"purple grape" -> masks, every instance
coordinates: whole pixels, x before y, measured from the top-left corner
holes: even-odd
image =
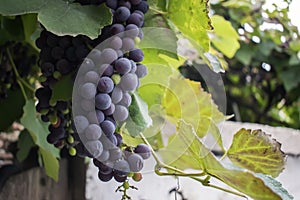
[[[134,150],[134,152],[140,155],[140,157],[141,155],[143,159],[148,159],[151,155],[151,151],[149,147],[145,144],[139,144]]]
[[[131,104],[132,100],[132,99],[131,95],[127,92],[125,92],[124,94],[123,92],[123,96],[122,100],[117,104],[124,106],[128,108]]]
[[[122,49],[125,51],[129,51],[134,49],[135,43],[133,39],[129,37],[124,37],[126,38],[123,38],[122,42],[123,46],[122,44]]]
[[[140,4],[142,0],[129,0],[132,5],[136,5]]]
[[[104,64],[100,66],[99,72],[100,76],[107,76],[109,77],[113,75],[114,71],[113,66],[109,64]]]
[[[84,130],[88,127],[89,123],[86,117],[85,117],[81,115],[78,116],[77,116],[74,118],[74,122],[76,126],[76,129],[78,133],[83,133]]]
[[[115,61],[118,57],[118,56],[115,50],[110,48],[107,48],[103,50],[101,54],[101,62],[105,64],[110,64]]]
[[[96,109],[96,116],[99,124],[103,122],[105,118],[104,113],[100,110]]]
[[[82,109],[87,112],[93,111],[95,109],[95,105],[93,101],[91,100],[82,99],[81,101],[80,99],[80,104]]]
[[[95,104],[96,108],[98,108],[100,110],[105,110],[109,108],[111,104],[111,99],[109,95],[107,94],[101,93],[97,95],[96,94],[95,100]]]
[[[143,16],[142,16],[138,13],[132,13],[128,19],[127,22],[127,24],[134,24],[139,27],[142,27],[144,22],[144,20]]]
[[[118,8],[117,9],[114,13],[114,18],[115,22],[120,23],[126,22],[130,15],[131,14],[129,9],[126,7],[122,6]]]
[[[138,85],[138,76],[137,78],[136,74],[130,73],[123,75],[120,82],[120,85],[124,92],[125,91],[132,91],[136,89]]]
[[[83,98],[88,99],[93,99],[95,97],[96,93],[96,86],[92,83],[86,83],[82,85],[80,89],[80,93]]]
[[[113,168],[117,173],[117,174],[125,176],[130,172],[130,168],[129,163],[125,160],[120,160],[116,162],[115,163],[113,167]]]
[[[149,9],[149,5],[147,1],[141,1],[140,4],[136,5],[134,8],[137,10],[139,10],[144,13],[148,13],[147,12]]]
[[[106,0],[106,3],[107,7],[108,7],[114,10],[117,8],[118,4],[118,0]]]
[[[116,36],[112,38],[110,42],[110,47],[116,50],[123,48],[122,47],[122,39],[120,37]]]
[[[101,137],[102,133],[102,131],[100,127],[98,126],[100,125],[95,124],[91,124],[86,128],[85,133],[85,135],[88,140],[97,140]]]
[[[128,164],[129,162],[130,170],[133,172],[137,172],[141,171],[144,165],[144,161],[142,157],[138,154],[135,153],[131,155],[127,158]]]
[[[126,36],[133,38],[137,37],[139,34],[139,28],[134,24],[128,24],[125,29],[126,30],[125,35],[126,33]]]
[[[128,118],[129,114],[128,109],[124,106],[120,105],[116,105],[115,108],[115,113],[114,111],[113,116],[115,120],[120,122],[124,121]]]
[[[112,173],[108,174],[102,174],[99,170],[98,175],[98,177],[101,181],[106,182],[110,181],[113,177],[113,174]]]
[[[125,174],[125,176],[121,174],[120,176],[118,173],[119,172],[114,172],[113,175],[114,178],[117,182],[122,183],[126,181],[127,180],[127,176]]]
[[[100,77],[99,76],[97,72],[93,71],[91,71],[87,72],[84,76],[84,81],[89,82],[96,84],[98,83]]]
[[[98,87],[97,87],[99,92],[105,93],[109,93],[113,91],[114,85],[114,83],[111,78],[107,77],[101,77],[98,83]]]
[[[112,103],[110,107],[102,112],[104,113],[104,114],[108,116],[113,114],[115,110],[115,105]]]
[[[108,120],[104,120],[100,125],[103,132],[106,136],[114,135],[112,134],[114,133],[116,128],[114,124],[110,121]]]
[[[113,91],[111,96],[112,100],[113,103],[116,104],[120,102],[123,97],[123,92],[118,86],[116,87],[115,87]]]
[[[98,140],[92,140],[94,141],[89,141],[85,143],[85,147],[92,156],[93,158],[97,158],[98,157],[102,154],[103,150],[103,146],[101,142]]]
[[[111,161],[115,161],[121,159],[123,154],[122,150],[119,148],[114,148],[109,150],[110,155],[109,160]]]
[[[137,49],[135,49],[129,52],[129,58],[136,62],[140,62],[143,61],[144,57],[144,55],[142,51],[143,50]]]
[[[142,78],[146,76],[148,74],[148,70],[146,66],[142,64],[138,64],[137,67],[136,71],[135,72],[138,78]]]
[[[130,60],[129,60],[126,58],[122,58],[118,59],[115,63],[115,67],[116,71],[122,75],[127,74],[129,71],[130,73],[131,68],[131,64]]]

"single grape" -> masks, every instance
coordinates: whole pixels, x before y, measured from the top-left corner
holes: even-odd
[[[110,155],[108,150],[104,150],[103,150],[102,154],[98,157],[96,159],[101,162],[104,162],[108,160]],[[102,143],[104,148],[105,149],[105,147],[104,143]]]
[[[81,65],[80,69],[86,72],[93,70],[95,68],[95,64],[94,64],[93,60],[89,59],[90,58],[85,58]]]
[[[131,62],[131,71],[129,72],[134,73],[135,73],[137,69],[137,65],[134,61],[130,60]]]
[[[129,8],[127,9],[131,9],[131,3],[129,1],[125,0],[119,0],[118,2],[118,6],[123,6]]]
[[[114,172],[113,175],[114,178],[117,182],[122,183],[126,181],[127,180],[127,176],[123,176],[118,174],[118,172]]]
[[[122,150],[119,148],[114,148],[109,150],[110,155],[109,160],[111,161],[115,161],[121,159],[123,154]]]
[[[101,77],[98,83],[98,87],[97,87],[99,92],[105,93],[109,93],[113,91],[114,85],[114,83],[111,78],[107,77]]]
[[[131,64],[130,60],[129,60],[126,58],[121,58],[117,60],[116,59],[115,65],[114,65],[117,72],[121,74],[121,75],[128,74],[126,73],[130,72],[131,68]]]
[[[139,10],[144,13],[148,13],[147,12],[149,9],[149,3],[148,5],[147,1],[141,1],[140,4],[139,4],[133,7],[137,10]]]
[[[123,75],[120,82],[120,85],[124,92],[125,91],[132,91],[136,89],[138,85],[138,76],[137,78],[136,74],[130,73]]]
[[[132,100],[132,99],[131,95],[127,92],[125,92],[124,91],[123,96],[122,100],[117,104],[124,106],[128,108],[131,104]]]
[[[122,47],[122,39],[120,37],[116,36],[112,38],[110,42],[110,47],[116,50],[123,48]]]
[[[68,60],[64,59],[61,59],[56,62],[56,67],[59,72],[64,75],[69,73],[72,69],[72,66]]]
[[[117,140],[117,145],[116,146],[120,147],[123,142],[123,138],[122,138],[121,134],[117,133],[114,133],[115,136]]]
[[[101,62],[104,64],[110,64],[115,61],[118,57],[118,56],[115,50],[110,48],[107,48],[103,50],[101,56]]]
[[[103,64],[99,70],[99,74],[102,76],[109,76],[109,77],[113,75],[114,71],[113,66],[109,64]]]
[[[58,46],[56,46],[51,50],[51,54],[54,59],[58,60],[62,58],[64,54],[64,49]]]
[[[120,160],[116,162],[115,163],[113,167],[113,168],[117,173],[117,174],[125,176],[128,176],[126,175],[130,172],[130,168],[129,163],[125,160]]]
[[[113,177],[113,174],[112,173],[108,174],[102,174],[99,170],[98,175],[98,177],[101,181],[106,182],[110,181]]]
[[[138,154],[135,153],[131,155],[127,158],[128,164],[129,162],[130,170],[133,172],[137,172],[141,171],[144,165],[144,161],[142,157]]]
[[[98,121],[98,125],[99,124],[103,122],[105,118],[104,113],[100,110],[96,109],[96,116]]]
[[[85,117],[81,115],[78,116],[77,115],[74,119],[74,121],[76,128],[77,132],[79,133],[83,133],[84,130],[88,127],[89,123],[86,117]]]
[[[143,61],[144,57],[144,55],[142,51],[143,50],[137,49],[135,49],[129,52],[129,58],[136,62],[140,62]]]
[[[99,125],[95,124],[91,124],[86,128],[85,133],[85,135],[88,140],[97,140],[101,137],[102,133],[102,131]]]
[[[114,13],[114,18],[115,22],[120,23],[126,22],[130,15],[131,14],[129,9],[126,7],[122,6],[118,8],[117,9]]]
[[[94,141],[89,141],[85,143],[85,147],[90,154],[91,154],[93,158],[97,158],[98,157],[102,154],[103,150],[103,146],[101,142],[98,140],[92,140]]]
[[[97,49],[93,48],[95,49],[92,49],[88,56],[88,58],[92,60],[95,64],[97,64],[101,62],[101,51]]]
[[[140,157],[141,155],[143,159],[147,159],[150,158],[151,154],[151,151],[149,147],[145,144],[139,144],[139,146],[138,144],[134,150],[134,152],[140,155]]]
[[[114,88],[111,96],[112,102],[115,104],[119,103],[122,99],[123,97],[123,93],[122,88],[121,90],[118,86]]]
[[[109,108],[111,104],[111,99],[109,95],[107,94],[99,93],[101,94],[97,94],[95,98],[95,104],[96,108],[101,109],[99,110],[104,110]]]
[[[136,13],[132,13],[128,19],[127,22],[127,24],[134,24],[138,26],[138,27],[142,27],[144,22],[144,20],[143,16],[139,15],[141,14]]]
[[[138,182],[142,180],[142,174],[140,173],[134,173],[133,177],[131,178],[135,181]]]
[[[121,33],[125,30],[124,26],[121,24],[114,24],[110,27],[110,31],[111,35],[115,35]]]
[[[91,71],[87,72],[84,76],[84,81],[87,82],[92,82],[90,83],[97,84],[98,82],[100,77],[99,76],[97,72],[93,71]]]
[[[115,110],[115,105],[112,103],[110,107],[108,109],[104,110],[103,111],[104,114],[108,116],[113,114]]]
[[[53,74],[55,70],[55,66],[51,63],[49,62],[45,62],[47,63],[43,63],[41,66],[41,70],[43,74],[44,75],[48,77],[48,76],[52,76],[52,74]]]
[[[93,162],[96,167],[98,167],[99,171],[103,174],[109,174],[113,172],[113,170],[112,166],[109,166],[112,164],[108,163],[102,162],[97,159],[93,159]]]
[[[121,105],[116,105],[115,112],[113,114],[114,119],[117,121],[122,122],[126,120],[128,118],[129,114],[128,109],[125,107]]]
[[[86,83],[82,85],[80,89],[80,93],[83,98],[88,99],[93,99],[95,97],[96,93],[96,88],[95,84],[91,83]]]
[[[139,27],[138,27],[134,24],[128,24],[125,28],[126,33],[125,31],[126,36],[133,38],[137,37],[139,34]]]
[[[117,140],[115,136],[116,135],[111,134],[113,135],[106,136],[104,133],[100,139],[103,145],[104,149],[108,150],[111,149],[115,148],[117,144]]]
[[[135,43],[134,39],[133,39],[129,37],[125,37],[124,39],[123,37],[122,44],[122,50],[126,51],[130,51],[134,49],[135,45]]]
[[[115,126],[112,122],[108,120],[104,120],[100,125],[103,132],[106,136],[110,136],[111,135],[115,132],[116,127]]]
[[[136,72],[135,72],[138,78],[142,78],[146,76],[148,74],[148,70],[146,66],[142,64],[138,64],[137,67]]]

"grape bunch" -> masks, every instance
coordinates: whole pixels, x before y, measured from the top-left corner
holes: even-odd
[[[36,106],[37,111],[41,113],[41,117],[44,122],[51,122],[48,128],[50,133],[47,137],[47,141],[51,144],[53,144],[57,147],[63,147],[66,143],[70,148],[71,154],[74,154],[74,144],[73,129],[71,123],[71,101],[58,101],[52,99],[52,91],[55,84],[65,76],[75,76],[79,66],[82,61],[89,52],[88,46],[91,41],[89,38],[82,36],[73,37],[69,36],[58,36],[44,29],[41,33],[39,38],[36,41],[36,45],[40,50],[39,64],[42,74],[40,78],[42,87],[36,90],[36,96],[38,100],[38,104]]]
[[[147,145],[141,144],[135,147],[130,147],[122,143],[122,135],[117,131],[128,118],[129,114],[128,108],[131,104],[132,100],[131,94],[139,87],[139,79],[144,77],[148,72],[146,66],[140,63],[143,61],[144,55],[141,49],[135,48],[135,44],[143,38],[143,33],[141,29],[144,23],[144,14],[148,9],[147,1],[105,1],[106,5],[112,10],[113,16],[113,24],[104,28],[100,37],[102,41],[98,46],[91,51],[80,67],[75,85],[76,91],[73,95],[73,110],[75,127],[81,142],[77,147],[77,152],[81,152],[80,154],[91,157],[99,170],[98,176],[100,180],[106,182],[113,178],[119,182],[125,182],[129,174],[140,172],[144,165],[144,160],[150,158],[150,150]]]
[[[1,81],[0,88],[0,99],[3,99],[7,97],[7,92],[10,90],[14,90],[18,88],[18,84],[16,80],[16,71],[21,78],[28,83],[31,76],[36,76],[38,71],[34,68],[37,61],[37,59],[32,49],[28,45],[20,43],[12,42],[8,42],[0,46],[0,83]],[[16,70],[15,72],[12,65],[15,65]]]

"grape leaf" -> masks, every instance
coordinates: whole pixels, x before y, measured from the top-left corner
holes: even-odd
[[[24,132],[23,130],[19,136],[17,145],[18,147],[18,151],[16,155],[18,160],[21,162],[25,160],[27,157],[32,147],[34,147],[34,142],[31,137],[29,132],[25,129]]]
[[[66,75],[68,76],[65,76],[54,85],[52,94],[51,99],[51,100],[55,102],[58,101],[67,101],[72,99],[72,94],[73,86],[74,82],[71,75]]]
[[[131,136],[134,137],[135,137],[145,130],[147,128],[152,125],[152,120],[148,113],[148,106],[141,98],[137,93],[133,93],[132,96],[132,102],[129,108],[129,118],[126,122],[126,128]]]
[[[280,184],[271,178],[263,178],[260,176],[256,176],[249,172],[233,169],[229,169],[224,167],[207,148],[203,145],[201,141],[197,136],[192,126],[186,123],[182,120],[180,120],[177,126],[177,133],[169,140],[169,144],[164,148],[159,150],[159,153],[164,162],[177,168],[182,170],[191,168],[193,169],[205,171],[209,175],[220,180],[235,189],[257,200],[278,200],[282,198],[279,197],[284,197],[283,199],[293,199]]]
[[[0,99],[0,131],[5,131],[13,122],[17,120],[22,116],[23,112],[23,110],[22,109],[25,104],[25,100],[20,89],[16,89],[18,90],[9,90],[7,93],[8,97],[4,99]]]
[[[55,180],[59,179],[58,178],[58,164],[56,164],[57,158],[59,158],[59,150],[52,145],[47,142],[46,139],[48,132],[47,124],[43,122],[38,118],[37,117],[35,111],[35,105],[34,100],[28,100],[25,105],[23,109],[24,113],[21,119],[21,122],[23,126],[27,129],[31,136],[34,142],[39,148],[42,158],[43,159],[46,171],[46,174]]]
[[[214,26],[214,32],[213,30],[214,35],[211,40],[215,47],[218,49],[225,55],[229,58],[232,58],[240,46],[238,40],[239,40],[239,36],[236,31],[232,26],[230,22],[226,20],[221,16],[217,15],[213,15],[211,18],[212,21]]]
[[[233,163],[237,165],[248,169],[254,172],[268,174],[276,178],[281,172],[284,169],[285,159],[284,153],[280,150],[281,146],[278,142],[271,138],[271,136],[266,134],[260,130],[250,130],[242,129],[234,135],[232,144],[227,153],[228,156]]]
[[[178,79],[171,78],[169,86],[162,101],[162,105],[165,109],[166,114],[173,123],[177,123],[178,119],[184,119],[187,123],[191,123],[194,127],[199,137],[203,137],[211,130],[215,127],[218,122],[225,120],[226,117],[221,113],[211,99],[211,95],[207,93],[201,88],[199,83],[185,79]],[[219,138],[216,138],[219,143],[221,147],[223,146],[218,135],[215,131],[213,135]]]
[[[107,25],[111,24],[112,15],[108,8],[103,5],[98,7],[92,6],[82,6],[77,3],[70,3],[69,1],[55,0],[25,0],[27,1],[19,0],[2,0],[1,5],[6,5],[0,7],[0,14],[7,16],[13,16],[31,13],[38,13],[38,20],[48,31],[52,32],[57,35],[70,35],[75,36],[80,34],[85,35],[93,39],[97,37],[100,33],[102,28]]]
[[[208,0],[201,1],[195,0],[181,1],[183,0],[173,0],[169,2],[167,12],[167,17],[170,23],[175,25],[183,35],[195,41],[198,46],[202,47],[205,51],[209,51],[209,39],[207,34],[207,30],[212,30],[211,22],[208,13]]]

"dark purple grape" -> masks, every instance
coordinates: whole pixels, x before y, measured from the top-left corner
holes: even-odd
[[[141,171],[144,165],[144,161],[142,157],[138,154],[135,153],[131,155],[127,158],[128,163],[130,167],[130,170],[133,172],[137,172]]]
[[[142,64],[138,64],[137,67],[136,71],[135,72],[138,78],[142,78],[146,76],[148,74],[148,70],[146,66]]]
[[[106,0],[106,3],[107,7],[108,7],[114,10],[117,8],[118,4],[118,0]]]
[[[139,15],[141,14],[136,13],[132,13],[128,19],[127,22],[127,24],[134,24],[139,27],[142,27],[144,22],[144,20],[143,16]]]
[[[59,59],[61,60],[57,61],[56,66],[57,70],[62,74],[64,75],[69,73],[72,69],[72,67],[69,61],[65,59]]]
[[[115,63],[115,67],[116,71],[122,75],[127,74],[129,71],[130,73],[131,68],[131,64],[130,60],[129,60],[126,58],[122,58],[118,59]]]
[[[51,53],[52,57],[57,60],[62,58],[64,54],[64,49],[58,46],[56,46],[52,49]]]
[[[114,148],[109,150],[110,155],[109,159],[110,161],[114,161],[118,160],[122,158],[123,153],[121,149],[116,147],[117,148]]]
[[[144,57],[143,51],[140,49],[135,49],[129,52],[129,58],[136,62],[140,62],[143,61]]]
[[[99,93],[101,94],[96,95],[95,100],[95,104],[96,108],[98,108],[100,110],[105,110],[109,108],[111,104],[111,99],[109,95],[107,94]]]
[[[149,147],[145,144],[139,144],[134,150],[134,152],[140,155],[140,157],[141,155],[143,159],[148,159],[151,155],[151,151]]]
[[[125,160],[120,160],[116,162],[115,163],[113,167],[114,171],[118,174],[122,176],[127,176],[127,175],[130,171],[130,167],[128,162]]]
[[[115,35],[123,32],[125,29],[124,25],[120,24],[114,24],[110,27],[110,31],[111,35]]]
[[[146,13],[149,9],[149,5],[147,1],[141,1],[140,4],[139,4],[135,6],[134,5],[134,9],[139,10],[144,13]]]
[[[97,110],[96,108],[96,116],[99,124],[103,122],[105,118],[104,114],[101,110]]]
[[[111,78],[107,77],[101,77],[98,83],[98,86],[97,87],[99,92],[105,93],[109,93],[112,92],[114,87],[114,83]]]
[[[103,109],[103,113],[107,116],[112,115],[114,113],[115,109],[115,105],[112,103],[110,107],[108,109],[104,110]]]
[[[98,177],[101,181],[106,182],[110,181],[113,177],[113,174],[112,173],[108,174],[102,174],[99,170],[98,175]]]
[[[118,2],[118,6],[123,6],[129,8],[127,9],[131,9],[131,3],[129,1],[125,0],[119,0]]]
[[[140,31],[138,27],[136,26],[138,25],[132,24],[128,24],[125,29],[126,33],[126,36],[133,38],[137,37],[138,36]]]
[[[136,5],[140,4],[142,0],[129,0],[132,5]]]
[[[104,120],[100,125],[103,132],[106,136],[114,135],[112,134],[114,133],[116,128],[114,124],[110,121],[108,120]]]
[[[114,133],[114,134],[117,139],[117,146],[120,147],[120,146],[123,142],[123,138],[122,138],[121,134],[117,133]]]
[[[118,174],[118,172],[114,172],[113,175],[114,179],[118,182],[122,183],[126,181],[127,180],[127,176],[123,176]]]
[[[55,71],[55,67],[52,63],[48,62],[44,63],[41,65],[41,70],[43,74],[44,75],[48,77],[53,75],[54,71]]]
[[[117,9],[114,13],[114,18],[115,22],[120,23],[126,22],[130,15],[131,14],[129,9],[126,7],[120,6],[122,7],[117,8]]]

